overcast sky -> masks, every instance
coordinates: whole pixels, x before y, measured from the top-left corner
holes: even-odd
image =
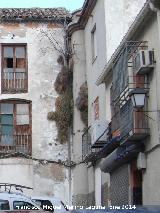
[[[0,0],[0,8],[17,8],[38,7],[46,8],[55,7],[66,7],[68,10],[73,11],[77,9],[81,8],[84,2],[84,0]]]

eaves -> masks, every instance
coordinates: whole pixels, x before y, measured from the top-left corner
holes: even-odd
[[[81,11],[81,14],[79,19],[77,23],[70,24],[68,28],[68,35],[71,36],[75,31],[84,29],[88,21],[89,17],[90,17],[93,10],[98,0],[85,0],[83,7]]]

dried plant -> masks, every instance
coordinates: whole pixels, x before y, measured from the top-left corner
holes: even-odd
[[[86,81],[85,83],[81,85],[80,89],[79,94],[76,100],[76,106],[78,110],[79,110],[81,115],[81,119],[86,126],[88,126],[88,89]]]
[[[48,114],[48,118],[49,120],[53,120],[57,123],[56,124],[58,131],[58,139],[60,143],[65,143],[68,139],[69,133],[69,129],[72,125],[72,120],[73,108],[73,104],[72,95],[71,91],[67,90],[64,94],[60,96],[56,99],[56,103],[55,104],[56,108],[55,112],[49,112]]]
[[[50,120],[57,120],[57,113],[55,112],[49,112],[47,116],[47,119]]]
[[[47,118],[50,120],[54,120],[56,123],[58,134],[57,136],[60,143],[66,143],[69,138],[69,130],[72,126],[73,114],[73,104],[72,85],[72,78],[73,73],[67,67],[63,65],[60,72],[57,76],[56,80],[54,84],[55,89],[59,95],[56,100],[55,105],[55,112],[49,112]],[[61,64],[62,60],[63,59],[59,57],[58,63]]]
[[[66,90],[68,86],[69,82],[69,75],[68,70],[67,68],[63,66],[61,72],[58,73],[56,80],[54,84],[55,89],[58,94],[63,94]]]
[[[57,58],[57,63],[61,65],[64,65],[64,59],[63,55],[59,55],[58,60]]]

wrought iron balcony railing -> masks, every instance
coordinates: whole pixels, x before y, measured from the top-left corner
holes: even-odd
[[[96,160],[96,152],[97,148],[92,149],[91,146],[92,146],[91,143],[91,126],[89,126],[86,130],[82,136],[82,159],[84,162],[88,162]]]
[[[124,94],[126,95],[126,89],[128,86],[128,76],[132,75],[134,74],[133,69],[133,56],[134,56],[136,51],[140,49],[147,50],[148,48],[148,42],[146,41],[127,41],[123,48],[122,49],[119,53],[114,62],[112,67],[113,77],[112,93],[112,97],[117,101],[120,97],[120,96]],[[133,81],[135,80],[134,78]]]
[[[0,154],[15,153],[17,152],[29,155],[31,155],[32,149],[32,142],[31,135],[29,134],[17,134],[15,135],[0,135]]]
[[[105,157],[108,152],[109,149],[113,149],[114,148],[110,146],[109,141],[110,143],[112,139],[111,130],[111,123],[110,123],[104,132],[99,138],[100,141],[102,136],[104,139],[104,134],[106,139],[105,143],[102,143],[101,146],[96,146],[92,145],[91,138],[91,126],[86,130],[82,136],[82,160],[86,162],[92,162],[97,160],[98,159]],[[109,145],[107,148],[107,144]],[[104,148],[106,149],[103,149]]]
[[[138,88],[144,89],[147,92],[149,89],[149,82],[148,84],[146,76],[138,75],[134,75],[136,76],[128,76],[126,85],[123,90],[120,91],[119,96],[115,98],[114,91],[113,92],[113,87],[111,87],[111,106],[112,104],[115,108],[116,105],[121,107],[130,99],[129,94],[133,89]]]
[[[148,136],[149,134],[148,119],[146,115],[145,115],[143,111],[132,111],[131,116],[131,120],[125,121],[123,124],[123,121],[125,118],[121,120],[121,135],[122,139],[126,139],[131,141],[142,140]],[[128,117],[127,115],[126,117]]]
[[[122,143],[124,142],[122,141],[131,141],[142,140],[148,136],[149,135],[148,118],[145,114],[145,112],[141,110],[138,111],[134,110],[130,99],[120,110],[120,132]]]

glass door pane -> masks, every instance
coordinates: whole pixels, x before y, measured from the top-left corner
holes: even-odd
[[[9,146],[13,145],[14,141],[13,140],[13,104],[1,104],[1,118],[0,116],[1,120],[1,145],[11,145]]]
[[[1,138],[1,145],[14,145],[13,140],[13,126],[9,125],[2,125],[1,128],[1,135],[2,133]]]

